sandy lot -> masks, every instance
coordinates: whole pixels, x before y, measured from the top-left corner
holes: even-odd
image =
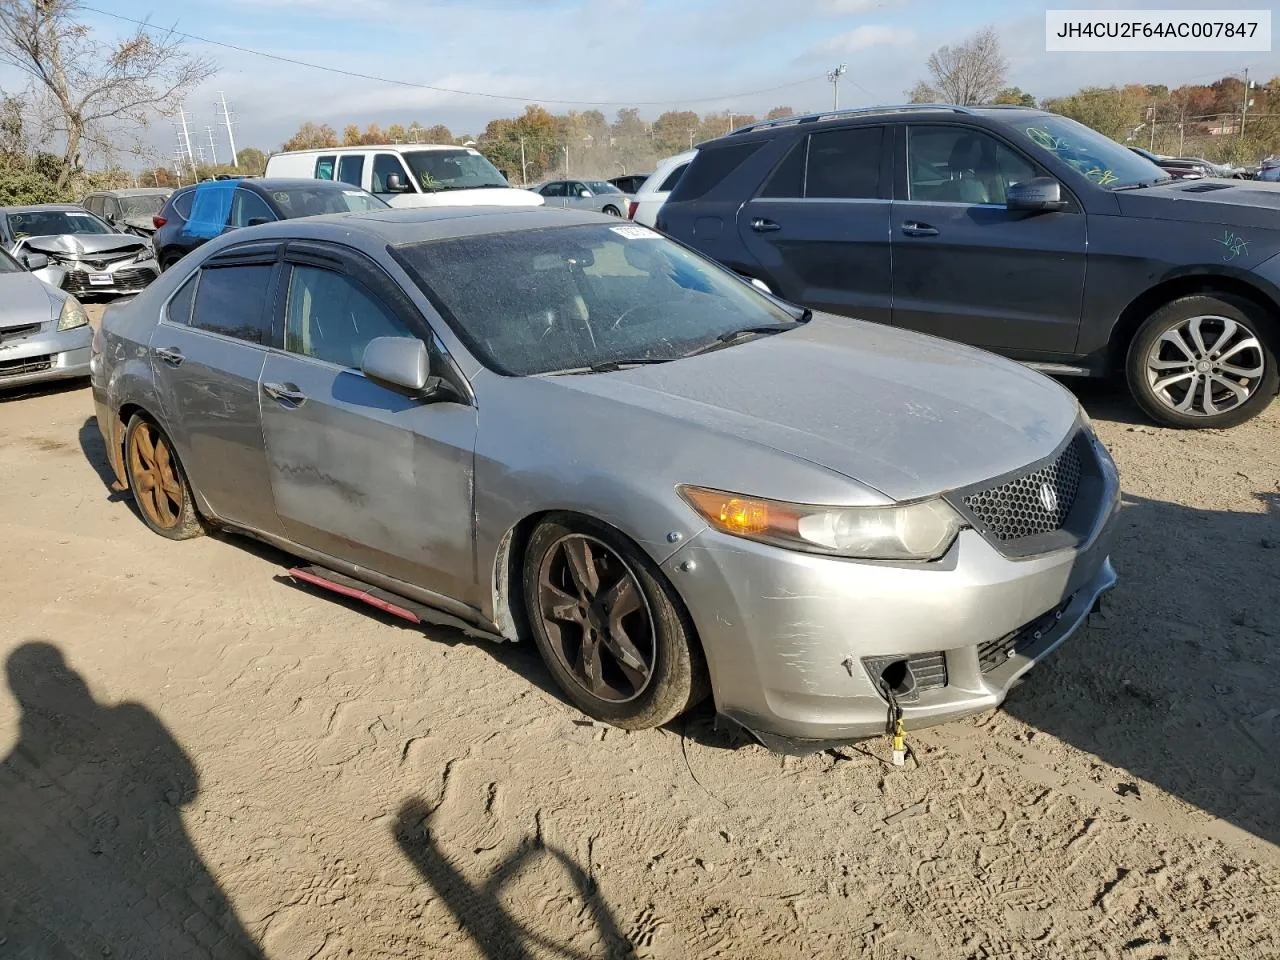
[[[919,763],[892,769],[882,740],[794,760],[716,730],[709,710],[667,729],[629,734],[592,723],[557,697],[533,651],[415,630],[280,581],[286,557],[231,537],[172,543],[150,534],[105,480],[107,468],[87,389],[75,387],[0,398],[0,534],[0,656],[9,666],[0,690],[0,956],[13,957],[529,958],[534,957],[1203,958],[1280,956],[1280,407],[1233,432],[1189,434],[1150,428],[1114,390],[1080,390],[1123,471],[1125,502],[1115,560],[1122,579],[1109,612],[1031,675],[1000,712],[912,736]]]

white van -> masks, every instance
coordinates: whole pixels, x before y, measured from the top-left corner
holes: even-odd
[[[308,178],[338,181],[361,187],[395,207],[450,205],[536,206],[545,203],[541,195],[511,186],[500,172],[478,151],[469,146],[415,145],[360,146],[305,150],[275,154],[267,160],[265,177]]]

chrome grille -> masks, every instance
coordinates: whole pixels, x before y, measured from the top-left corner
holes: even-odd
[[[1086,441],[1082,432],[1050,463],[993,487],[964,495],[964,505],[992,536],[1001,541],[1013,541],[1062,529],[1079,493],[1082,471],[1081,444]]]

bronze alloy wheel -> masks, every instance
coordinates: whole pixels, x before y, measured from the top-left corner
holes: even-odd
[[[544,553],[537,575],[538,614],[555,657],[584,691],[603,701],[620,704],[635,700],[647,690],[653,675],[657,647],[652,612],[634,572],[614,550],[600,540],[587,534],[571,533],[560,538]]]
[[[174,459],[165,437],[154,424],[144,420],[130,432],[128,447],[129,469],[137,504],[151,524],[163,530],[176,530],[182,521],[185,503],[184,489],[174,465]]]

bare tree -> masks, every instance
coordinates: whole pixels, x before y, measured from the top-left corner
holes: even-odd
[[[79,0],[0,0],[0,62],[14,67],[31,78],[33,95],[47,102],[57,117],[64,148],[58,186],[65,189],[82,167],[85,147],[110,154],[124,129],[146,127],[154,115],[170,111],[191,87],[215,73],[213,61],[187,53],[176,34],[144,25],[119,40],[102,40],[77,19]]]
[[[943,45],[928,57],[927,66],[931,79],[930,83],[920,82],[909,94],[914,97],[930,94],[943,101],[961,105],[969,105],[990,102],[1004,86],[1008,64],[1001,52],[999,37],[994,28],[988,27],[975,33],[957,46]]]

